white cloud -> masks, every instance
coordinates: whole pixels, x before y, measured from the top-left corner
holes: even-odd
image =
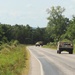
[[[27,4],[26,7],[29,8],[33,5],[31,4]]]
[[[75,2],[75,0],[71,0],[74,2]]]

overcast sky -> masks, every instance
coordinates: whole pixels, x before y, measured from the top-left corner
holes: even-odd
[[[51,8],[53,6],[60,6],[65,8],[66,9],[64,13],[66,17],[71,18],[73,14],[74,16],[75,14],[75,0],[0,0],[0,22],[3,24],[9,24],[13,25],[17,24],[21,24],[25,25],[28,24],[32,27],[46,27],[47,25],[47,21],[48,23],[47,19],[48,13],[47,15],[46,9]]]

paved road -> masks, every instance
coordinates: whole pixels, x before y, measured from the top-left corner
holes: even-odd
[[[40,66],[42,66],[42,67],[38,67],[40,71],[37,71],[37,73],[34,73],[38,75],[37,73],[39,72],[42,71],[43,73],[39,73],[39,75],[75,75],[75,54],[68,54],[68,52],[64,52],[60,54],[57,54],[56,50],[48,49],[49,48],[35,47],[35,46],[30,46],[28,48],[30,50],[31,53],[31,55],[34,55],[36,59],[40,62]],[[41,71],[40,68],[42,69]],[[35,67],[36,69],[37,67]],[[36,66],[37,66],[37,65]],[[36,72],[36,71],[35,71]],[[30,74],[31,75],[31,74]]]

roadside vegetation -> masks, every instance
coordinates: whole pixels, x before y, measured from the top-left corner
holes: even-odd
[[[65,8],[60,6],[52,6],[51,8],[47,9],[48,16],[47,21],[48,19],[47,27],[39,28],[41,27],[34,28],[36,27],[31,27],[29,24],[25,25],[21,25],[17,24],[13,25],[5,24],[0,23],[0,75],[21,75],[21,73],[24,67],[25,70],[22,72],[25,72],[25,75],[28,70],[28,65],[27,67],[29,60],[28,62],[29,56],[27,49],[26,51],[26,46],[24,45],[33,45],[37,42],[39,41],[43,41],[43,44],[47,46],[46,47],[52,48],[56,49],[57,43],[57,42],[62,40],[67,39],[74,42],[74,54],[75,52],[75,15],[74,13],[71,19],[70,19],[66,17],[63,13],[65,12]],[[18,40],[16,41],[11,41],[13,40]]]
[[[56,49],[57,48],[57,44],[53,42],[49,43],[48,43],[42,47],[49,48]]]
[[[14,41],[13,43],[8,43],[10,44],[5,43],[7,44],[2,44],[0,47],[0,75],[23,75],[22,73],[24,72],[24,75],[26,75],[27,75],[29,67],[29,63],[28,65],[29,61],[28,58],[29,60],[29,55],[26,49],[26,46],[18,43],[18,41]],[[24,70],[25,70],[26,71],[24,71]]]

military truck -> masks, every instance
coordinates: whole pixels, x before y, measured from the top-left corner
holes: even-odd
[[[60,54],[61,54],[62,51],[66,51],[70,53],[68,54],[73,54],[73,43],[71,42],[58,42],[57,49],[57,53]]]
[[[40,43],[38,42],[34,45],[36,46],[40,46]]]
[[[41,41],[39,41],[35,43],[35,46],[43,46],[43,42]]]

